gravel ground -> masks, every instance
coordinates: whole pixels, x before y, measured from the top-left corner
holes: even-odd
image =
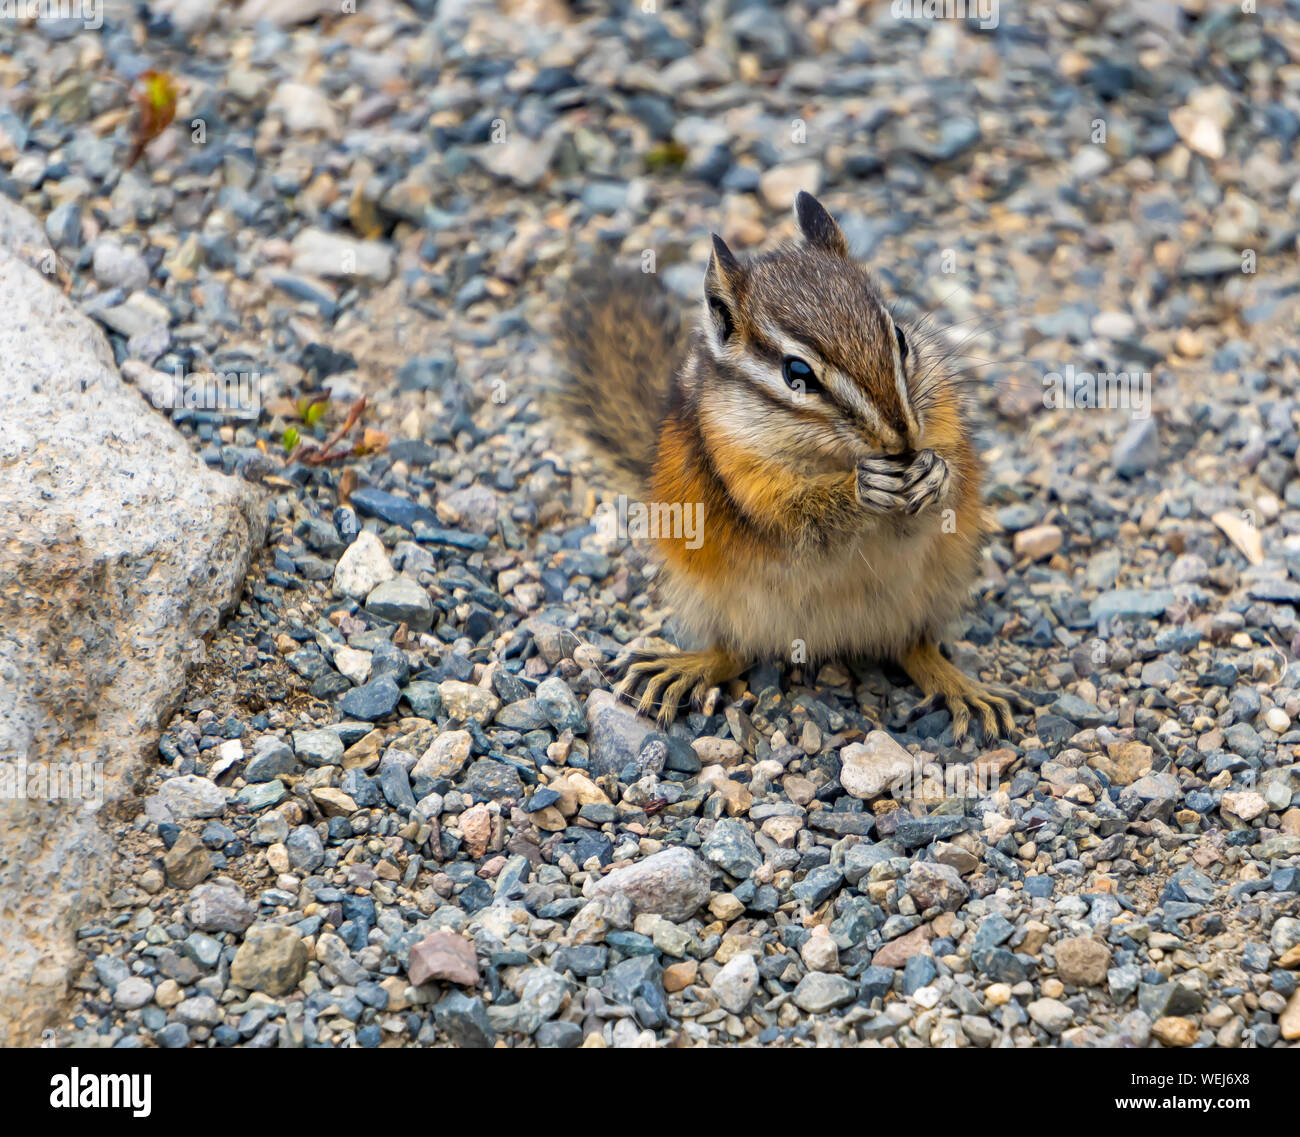
[[[263,0],[230,10],[176,0],[139,11],[108,5],[103,29],[0,24],[0,189],[44,216],[69,291],[107,330],[125,374],[149,392],[162,374],[257,373],[261,405],[238,415],[180,407],[171,415],[211,465],[266,486],[272,536],[241,607],[198,664],[136,816],[120,818],[114,907],[79,935],[87,963],[58,1043],[105,1046],[1289,1046],[1300,1037],[1300,623],[1300,478],[1297,467],[1300,7],[1196,2],[1002,5],[997,29],[894,18],[888,4],[714,3],[630,15],[590,3],[371,3],[341,18],[312,0]],[[639,635],[675,637],[647,548],[608,538],[591,520],[608,487],[547,416],[550,335],[567,272],[591,256],[644,257],[684,299],[698,290],[712,229],[743,251],[793,233],[788,206],[798,188],[816,190],[905,313],[930,315],[974,389],[999,535],[953,657],[967,670],[1018,687],[1034,705],[1013,742],[953,749],[946,711],[907,722],[918,697],[902,676],[866,663],[758,666],[664,734],[608,696],[610,664]],[[184,81],[177,121],[129,170],[128,84],[151,66]],[[1044,376],[1123,371],[1145,374],[1129,409],[1053,405]],[[318,466],[285,454],[286,430],[323,444],[363,394],[366,453]]]

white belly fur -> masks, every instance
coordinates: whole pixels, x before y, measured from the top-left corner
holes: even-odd
[[[774,562],[732,573],[722,582],[706,582],[671,569],[666,582],[666,596],[678,616],[704,646],[716,641],[753,657],[816,660],[840,656],[893,656],[924,635],[938,635],[967,602],[978,563],[974,547],[968,556],[956,556],[941,544],[961,539],[928,526],[924,531],[903,537],[877,532],[832,551]]]

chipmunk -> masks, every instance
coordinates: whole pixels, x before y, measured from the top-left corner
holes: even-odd
[[[943,361],[894,319],[868,274],[852,258],[841,229],[815,197],[801,191],[793,208],[803,240],[742,261],[714,234],[698,327],[684,339],[676,308],[653,274],[600,268],[576,279],[561,339],[567,360],[565,392],[569,415],[635,492],[654,502],[703,504],[703,539],[692,542],[661,535],[666,597],[688,630],[710,646],[699,650],[646,655],[629,664],[615,691],[667,726],[687,698],[698,704],[709,688],[740,674],[758,658],[788,657],[802,643],[808,662],[858,655],[896,659],[926,697],[925,707],[946,703],[958,744],[968,735],[973,713],[988,738],[1013,731],[1012,704],[1024,702],[1015,692],[976,683],[941,654],[937,637],[966,603],[978,573],[986,529],[980,498],[982,467],[972,443],[964,399]]]

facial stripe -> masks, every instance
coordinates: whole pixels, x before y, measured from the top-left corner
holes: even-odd
[[[805,467],[813,455],[835,453],[853,441],[842,437],[842,425],[823,421],[811,412],[772,402],[748,383],[740,381],[714,389],[699,408],[698,415],[701,431],[714,448],[724,444],[735,453],[748,455],[753,462],[765,467],[780,466],[797,469]]]
[[[801,358],[813,367],[817,380],[831,400],[837,404],[841,412],[865,422],[870,428],[878,431],[884,426],[874,407],[855,383],[837,369],[828,365],[813,346],[774,325],[765,323],[760,329],[777,347],[773,354],[781,360],[787,357]]]
[[[698,357],[692,353],[687,355],[683,363],[680,375],[681,382],[684,388],[691,390],[695,389],[698,372]]]
[[[891,334],[890,338],[895,370],[895,383],[907,430],[908,440],[914,443],[919,440],[920,432],[912,407],[911,396],[907,383],[904,363],[896,334]],[[882,306],[882,312],[888,328],[893,332],[894,324],[892,317]]]
[[[819,405],[816,399],[798,397],[772,368],[756,361],[744,353],[730,354],[717,362],[724,373],[730,371],[733,377],[775,411],[821,425],[835,422],[835,416]]]
[[[784,330],[765,323],[763,331],[782,346],[784,354],[802,358],[813,365],[822,386],[846,414],[854,418],[885,441],[901,444],[904,440],[899,431],[886,422],[875,405],[855,381],[838,369],[829,365],[812,345]]]
[[[814,345],[767,321],[751,328],[747,337],[737,334],[722,342],[706,303],[703,314],[705,349],[721,371],[730,371],[735,379],[746,384],[771,411],[795,417],[808,427],[815,426],[846,434],[846,441],[858,442],[857,431],[870,434],[888,447],[901,447],[918,436],[900,356],[892,333],[890,339],[900,409],[887,418],[854,379],[828,363]],[[811,366],[825,397],[797,395],[785,381],[781,367],[786,356],[802,359]],[[893,328],[892,320],[881,308],[885,327]]]

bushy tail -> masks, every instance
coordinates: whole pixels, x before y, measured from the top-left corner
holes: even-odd
[[[679,308],[655,275],[617,267],[589,267],[574,275],[557,331],[567,371],[560,391],[561,409],[569,425],[581,431],[599,459],[608,465],[627,490],[640,491],[649,481],[660,428],[666,412],[672,376],[684,352]]]

